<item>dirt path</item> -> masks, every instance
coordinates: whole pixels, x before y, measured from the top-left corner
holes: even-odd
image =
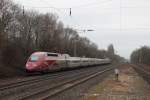
[[[113,74],[108,77],[101,83],[96,86],[95,86],[88,91],[87,93],[83,93],[84,97],[83,96],[82,100],[150,100],[150,85],[141,77],[135,71],[130,65],[124,65],[119,68],[120,72],[119,79],[119,81],[117,81],[115,80],[115,76]]]

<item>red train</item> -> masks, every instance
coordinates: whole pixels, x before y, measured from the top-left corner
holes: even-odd
[[[46,72],[55,70],[59,70],[63,69],[72,68],[82,67],[91,66],[95,65],[106,64],[110,63],[110,60],[109,59],[105,59],[89,58],[73,57],[71,57],[67,54],[54,53],[48,52],[36,52],[32,54],[29,58],[26,64],[26,71],[29,72]]]

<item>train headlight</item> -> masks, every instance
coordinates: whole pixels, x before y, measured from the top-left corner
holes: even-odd
[[[29,64],[27,62],[26,67],[29,67]]]

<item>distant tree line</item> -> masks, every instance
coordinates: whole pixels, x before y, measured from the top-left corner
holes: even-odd
[[[146,46],[144,46],[140,48],[135,50],[136,51],[133,51],[130,58],[132,63],[137,63],[150,64],[150,47]]]
[[[39,51],[57,52],[62,53],[67,53],[74,57],[74,55],[78,56],[102,58],[108,57],[113,58],[114,54],[114,50],[113,52],[112,47],[111,45],[110,50],[99,50],[96,44],[90,41],[88,38],[79,36],[76,30],[68,27],[66,28],[61,21],[58,20],[58,16],[50,13],[44,14],[33,11],[32,10],[24,11],[21,6],[13,3],[12,1],[8,0],[0,0],[0,65],[9,66],[19,69],[25,68],[24,67],[25,63],[27,59],[32,52]]]

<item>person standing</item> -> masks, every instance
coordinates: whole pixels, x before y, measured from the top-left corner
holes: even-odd
[[[119,79],[119,69],[116,68],[115,71],[115,76],[117,82]]]

